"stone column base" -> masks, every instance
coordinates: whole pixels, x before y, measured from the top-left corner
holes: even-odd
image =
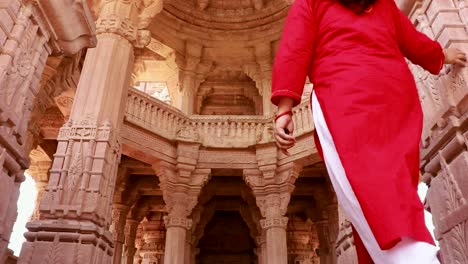
[[[49,263],[72,264],[87,264],[110,263],[112,262],[113,249],[112,245],[111,234],[100,227],[92,223],[69,220],[42,220],[32,222],[27,225],[29,232],[24,233],[27,240],[23,245],[18,263],[25,264]]]

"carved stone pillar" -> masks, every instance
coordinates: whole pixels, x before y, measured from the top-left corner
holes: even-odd
[[[257,197],[257,203],[259,206],[265,219],[262,219],[260,223],[262,228],[265,232],[266,240],[266,259],[267,263],[276,264],[287,263],[287,258],[288,254],[287,249],[287,241],[286,230],[288,221],[288,217],[284,217],[284,205],[288,204],[290,196],[289,192],[284,193],[277,193],[269,194],[263,197]],[[283,208],[280,207],[283,199]]]
[[[346,219],[342,209],[338,206],[338,214],[339,228],[337,237],[335,245],[336,253],[336,264],[357,264],[358,262],[356,249],[355,247],[353,234],[352,230],[351,223]]]
[[[335,251],[334,248],[334,241],[330,241],[329,228],[328,229],[329,222],[326,220],[322,220],[315,223],[320,243],[319,251],[320,263],[327,264],[331,264],[335,263],[334,260]]]
[[[265,233],[266,245],[263,257],[267,257],[263,261],[269,264],[280,264],[287,263],[288,259],[286,231],[288,220],[285,216],[291,195],[294,188],[293,184],[297,178],[302,167],[294,163],[286,163],[279,167],[276,164],[276,149],[269,145],[262,148],[257,149],[257,157],[259,165],[259,170],[244,170],[244,180],[252,189],[256,199],[256,202],[264,219],[260,220],[261,226]]]
[[[133,262],[136,251],[135,243],[137,230],[140,223],[140,221],[132,219],[127,219],[126,222],[124,230],[124,238],[125,236],[124,243],[121,263],[124,264],[133,264]]]
[[[340,210],[338,205],[335,200],[335,202],[328,205],[327,207],[328,219],[327,224],[328,236],[330,252],[329,259],[330,257],[330,263],[337,263],[337,260],[336,245],[339,229],[340,218],[339,211]]]
[[[186,237],[187,231],[192,227],[192,221],[189,217],[198,201],[198,197],[203,186],[208,182],[211,171],[210,169],[196,169],[199,156],[199,150],[200,144],[196,142],[197,135],[192,132],[190,133],[181,133],[178,135],[177,150],[178,155],[176,164],[172,164],[168,162],[162,161],[155,164],[154,168],[161,182],[160,185],[163,192],[163,197],[168,211],[168,215],[164,219],[166,226],[165,262],[173,264],[184,264],[186,248]]]
[[[273,61],[272,56],[271,43],[265,43],[260,45],[255,46],[256,60],[259,66],[259,71],[260,71],[259,75],[260,79],[258,83],[260,89],[260,93],[263,99],[263,114],[266,116],[271,116],[274,111],[274,107],[270,101],[271,95],[272,71]]]
[[[184,263],[187,264],[195,264],[195,251],[196,251],[193,238],[192,233],[193,228],[191,228],[187,231],[186,237],[185,248],[185,259]],[[192,220],[192,227],[193,227],[194,224]]]
[[[39,205],[42,200],[43,194],[44,196],[45,189],[48,183],[48,178],[49,170],[51,166],[52,162],[45,152],[39,147],[36,149],[31,151],[30,155],[31,161],[31,165],[27,171],[35,181],[35,185],[37,192],[37,196],[33,213],[30,220],[39,220]]]
[[[134,264],[141,264],[143,259],[142,258],[140,255],[140,251],[143,247],[145,243],[143,239],[143,229],[140,224],[140,226],[137,229],[135,241],[136,252],[135,253],[133,261]]]
[[[257,248],[258,264],[267,264],[266,259],[266,235],[263,231],[261,235],[257,237]]]
[[[43,35],[48,33],[42,31],[36,21],[32,21],[32,6],[23,6],[20,1],[0,1],[0,11],[2,15],[0,19],[0,194],[0,263],[5,263],[8,253],[7,247],[17,214],[17,201],[19,194],[19,186],[24,180],[23,172],[29,166],[28,151],[26,144],[27,128],[32,105],[38,90],[39,77],[42,73],[46,59],[49,54],[47,42],[48,38]]]
[[[275,146],[270,144],[257,147],[257,158],[259,169],[246,169],[243,171],[244,179],[249,187],[251,187],[256,199],[256,203],[260,210],[262,217],[265,217],[260,222],[261,226],[265,233],[266,239],[266,245],[264,262],[270,264],[280,264],[287,263],[288,252],[287,251],[287,238],[286,231],[288,220],[285,216],[291,195],[294,188],[294,183],[303,167],[293,162],[287,163],[277,166],[277,150]]]
[[[113,264],[120,264],[122,259],[123,248],[123,244],[125,241],[125,228],[127,215],[129,211],[129,206],[121,204],[112,204],[112,223],[109,228],[111,232],[114,243],[114,249]]]
[[[156,220],[151,220],[142,223],[144,245],[140,249],[139,253],[142,258],[142,264],[164,263],[165,239],[165,233],[163,224],[160,218]]]
[[[421,168],[423,179],[429,186],[425,203],[427,209],[431,212],[435,228],[435,237],[439,242],[443,258],[445,263],[468,263],[468,200],[468,182],[466,181],[468,173],[468,91],[467,87],[468,73],[467,69],[447,65],[438,76],[432,76],[415,67],[410,67],[416,80],[425,119],[422,139]],[[453,47],[468,52],[468,34],[466,30],[468,19],[468,1],[425,0],[422,5],[414,5],[409,15],[410,19],[415,22],[419,30],[436,39],[444,48]]]
[[[308,219],[305,221],[301,218],[293,215],[293,217],[289,220],[287,233],[288,237],[288,261],[297,264],[314,263],[319,261],[316,251],[319,245],[319,240],[317,237],[317,232],[314,224]],[[320,263],[326,263],[321,261],[320,261]]]
[[[28,129],[36,130],[29,127],[32,115],[32,110],[40,90],[40,79],[48,56],[53,52],[62,52],[69,55],[82,48],[92,46],[94,38],[92,30],[89,26],[93,20],[83,12],[86,6],[80,5],[71,5],[63,7],[60,13],[62,17],[67,17],[74,26],[73,28],[62,27],[56,20],[46,22],[44,18],[57,16],[55,8],[49,4],[54,0],[46,0],[42,1],[0,0],[0,69],[0,220],[0,262],[4,263],[6,256],[8,243],[17,212],[16,204],[18,199],[20,183],[24,180],[23,172],[29,165],[28,155],[34,145],[33,134]],[[77,14],[81,14],[78,20]],[[65,41],[69,44],[64,45]]]
[[[88,50],[77,89],[69,121],[60,129],[57,148],[50,174],[50,180],[40,207],[41,219],[27,224],[29,231],[25,235],[27,241],[23,246],[19,263],[111,263],[113,252],[113,242],[108,230],[111,222],[111,205],[120,154],[120,129],[123,123],[123,104],[127,94],[133,58],[134,45],[141,46],[148,42],[149,33],[143,28],[149,24],[148,18],[160,9],[163,1],[154,1],[145,7],[146,1],[130,1],[113,0],[102,3],[97,25],[98,43],[96,48]],[[153,11],[149,14],[140,10]]]
[[[185,46],[185,54],[182,56],[176,56],[176,62],[180,70],[179,75],[180,99],[175,97],[174,105],[188,115],[194,114],[196,97],[197,91],[201,83],[205,79],[206,75],[210,70],[213,65],[209,62],[205,62],[202,57],[203,51],[203,46],[199,43],[188,41]]]
[[[170,215],[164,218],[166,228],[166,237],[165,254],[167,263],[178,263],[182,264],[185,260],[185,243],[187,230],[191,228],[191,220],[186,217],[174,215]]]
[[[336,245],[337,264],[357,264],[357,257],[356,250],[354,245],[354,241],[353,234],[350,222],[346,221],[341,224]]]
[[[31,221],[35,220],[39,220],[40,218],[39,206],[44,194],[46,187],[48,183],[46,182],[36,182],[35,186],[37,191],[37,197],[35,203],[35,207],[32,215],[31,216]]]

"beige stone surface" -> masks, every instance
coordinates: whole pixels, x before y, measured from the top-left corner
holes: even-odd
[[[0,263],[47,263],[80,264],[99,263],[186,264],[205,263],[308,264],[357,263],[350,226],[338,205],[312,138],[314,128],[308,98],[313,84],[306,84],[303,102],[294,109],[296,145],[288,157],[278,151],[272,136],[272,118],[276,109],[269,103],[272,65],[283,24],[292,0],[170,0],[65,0],[0,0],[0,168]],[[448,263],[468,263],[467,235],[468,105],[467,70],[446,66],[439,76],[432,76],[411,64],[425,114],[421,161],[423,180],[430,186],[425,206],[433,213],[436,238]],[[468,35],[465,29],[468,18],[467,1],[426,0],[420,1],[398,0],[398,4],[420,30],[447,47],[457,47],[467,51]],[[13,257],[7,248],[17,209],[16,204],[25,169],[36,179],[39,202],[31,219],[19,260]]]

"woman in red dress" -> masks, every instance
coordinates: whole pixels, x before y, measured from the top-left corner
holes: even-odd
[[[273,72],[272,103],[279,106],[275,127],[275,135],[279,148],[285,152],[296,143],[292,133],[294,129],[291,109],[300,102],[305,80],[307,75],[315,86],[311,100],[318,141],[317,145],[322,148],[325,163],[339,202],[355,229],[355,239],[360,263],[439,263],[436,256],[437,250],[424,222],[424,208],[416,192],[419,179],[419,146],[422,129],[422,111],[414,79],[404,58],[434,74],[438,74],[444,63],[464,65],[466,58],[464,53],[457,49],[442,49],[440,45],[415,29],[413,25],[392,0],[295,0],[287,18],[281,43],[275,59]]]

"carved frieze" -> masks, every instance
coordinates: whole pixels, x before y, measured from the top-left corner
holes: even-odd
[[[277,228],[281,228],[286,229],[288,221],[288,218],[286,217],[279,217],[277,218],[268,218],[260,220],[261,225],[263,229]]]
[[[164,221],[166,228],[175,227],[181,227],[188,230],[192,227],[192,220],[185,217],[179,217],[169,216],[165,216],[164,219]]]

